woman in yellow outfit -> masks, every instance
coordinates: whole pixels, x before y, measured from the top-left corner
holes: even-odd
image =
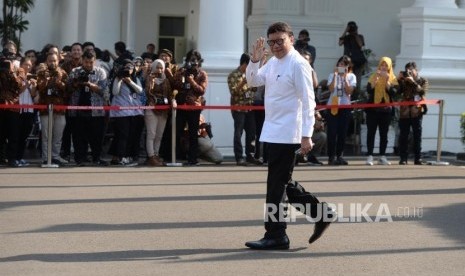
[[[380,144],[379,147],[379,156],[378,164],[383,165],[388,165],[392,164],[386,159],[386,150],[388,142],[387,137],[392,114],[392,107],[388,107],[366,108],[367,138],[367,145],[368,155],[366,163],[368,165],[373,165],[373,154],[374,142],[377,129],[379,127]],[[378,104],[393,102],[393,96],[396,92],[398,85],[397,79],[393,72],[392,61],[389,57],[382,57],[379,62],[377,69],[370,77],[367,84],[368,102]]]

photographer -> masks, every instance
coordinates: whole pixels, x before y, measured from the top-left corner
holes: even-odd
[[[14,41],[9,40],[4,44],[3,49],[1,54],[1,58],[11,61],[16,69],[20,67],[20,63],[19,59],[22,57],[17,53],[17,46]]]
[[[138,165],[129,158],[130,150],[138,146],[140,141],[130,134],[133,132],[133,118],[141,111],[128,109],[123,109],[119,110],[110,110],[110,118],[113,120],[114,136],[109,152],[113,157],[111,165],[135,166]],[[122,61],[121,65],[116,73],[116,77],[115,78],[110,86],[112,96],[111,105],[124,107],[133,106],[140,106],[139,96],[143,91],[140,80],[135,77],[134,70],[134,65],[132,60],[127,59]]]
[[[47,55],[46,62],[38,66],[37,71],[37,85],[38,95],[35,101],[42,105],[47,105],[51,104],[58,105],[67,105],[69,96],[66,92],[66,84],[68,76],[64,70],[59,67],[59,56],[55,53],[51,53]],[[53,136],[49,139],[52,139],[52,162],[57,165],[63,165],[63,162],[59,155],[61,147],[63,130],[66,125],[64,111],[62,110],[54,110],[53,119]],[[42,159],[45,165],[47,161],[48,135],[48,119],[49,115],[47,110],[41,110],[40,112],[42,147]]]
[[[316,59],[316,50],[314,46],[307,44],[310,40],[309,33],[306,29],[304,29],[299,32],[298,38],[295,43],[294,46],[295,49],[300,52],[306,51],[310,53],[312,58],[311,61],[310,65],[314,68],[314,62]]]
[[[412,127],[413,135],[414,165],[422,165],[421,154],[422,130],[422,117],[427,111],[427,105],[409,105],[407,106],[400,106],[399,126],[400,132],[399,140],[400,152],[400,165],[406,165],[408,158],[408,140],[410,129]],[[410,62],[405,65],[405,71],[401,71],[398,76],[399,88],[398,93],[401,97],[401,101],[405,102],[420,101],[424,99],[428,86],[428,81],[418,75],[417,67],[415,62]]]
[[[37,93],[37,76],[30,73],[32,69],[32,63],[31,58],[23,57],[20,62],[20,67],[24,72],[21,77],[21,81],[22,81],[20,89],[19,102],[20,105],[33,105],[33,99]],[[35,117],[34,108],[20,108],[19,135],[19,140],[17,153],[16,158],[17,162],[19,166],[26,166],[30,165],[23,159],[26,145],[26,141],[33,127]]]
[[[105,71],[95,65],[96,61],[95,55],[93,51],[85,51],[82,57],[82,65],[73,69],[70,74],[68,80],[68,87],[71,92],[70,105],[75,106],[104,106],[104,100],[107,89],[107,77]],[[87,150],[89,144],[92,151],[92,164],[100,166],[104,166],[108,164],[101,159],[102,145],[104,133],[105,120],[105,110],[70,110],[69,115],[73,118],[74,122],[72,131],[73,135],[74,153],[74,157],[75,161],[78,166],[83,165],[87,158]]]
[[[255,119],[253,110],[230,110],[234,121],[234,135],[233,139],[236,164],[244,166],[250,164],[261,165],[260,161],[256,159],[253,155],[255,151],[255,144],[259,145],[255,140],[256,138]],[[245,53],[240,56],[239,66],[229,74],[227,80],[230,93],[230,102],[231,106],[253,106],[254,94],[257,89],[248,86],[246,77],[245,76],[246,69],[250,60],[250,56]],[[244,150],[242,143],[242,135],[245,130],[245,161],[243,156]]]
[[[353,101],[358,97],[358,93],[360,93],[361,77],[363,73],[364,67],[367,61],[363,51],[364,45],[365,47],[364,36],[358,33],[358,25],[353,21],[349,21],[343,33],[339,39],[339,46],[344,46],[344,55],[349,56],[351,59],[353,67],[352,68],[354,74],[355,74],[357,82],[357,88],[352,99]]]
[[[327,141],[328,165],[348,165],[347,161],[343,159],[343,156],[347,131],[352,115],[350,109],[340,109],[336,107],[332,107],[326,114],[327,128]],[[328,77],[329,90],[331,93],[327,105],[351,105],[351,96],[356,86],[356,77],[352,72],[352,63],[350,57],[344,55],[338,59],[333,71]]]
[[[158,59],[152,63],[150,73],[147,77],[146,84],[147,106],[171,106],[176,107],[176,101],[173,100],[172,89],[169,81],[165,74],[165,61]],[[145,123],[147,131],[146,140],[147,160],[147,164],[151,166],[157,166],[164,165],[159,155],[160,146],[168,116],[169,109],[157,110],[158,109],[152,110],[147,109],[145,112]]]
[[[201,69],[201,67],[203,60],[199,51],[192,49],[186,55],[186,61],[183,67],[179,69],[174,77],[174,88],[179,91],[176,96],[177,105],[197,106],[199,107],[205,104],[204,96],[208,83],[207,73]],[[199,122],[201,110],[197,109],[181,110],[183,109],[177,111],[177,120],[176,124],[177,130],[177,135],[176,148],[179,149],[180,141],[179,137],[182,135],[186,123],[188,124],[189,134],[189,149],[187,163],[188,166],[194,166],[198,164],[197,158],[198,154],[198,137]]]
[[[6,156],[8,160],[8,166],[15,167],[21,166],[16,158],[20,140],[20,130],[19,126],[20,122],[20,110],[15,108],[16,109],[0,109],[0,143],[3,151],[3,146],[7,140],[8,141],[6,149]],[[19,98],[20,88],[22,84],[22,79],[26,77],[22,70],[16,70],[12,62],[8,59],[2,58],[0,61],[0,104],[11,105],[15,105],[19,104]]]
[[[71,110],[67,110],[65,115],[66,123],[63,135],[62,140],[61,156],[66,160],[70,160],[71,148],[71,144],[72,136],[74,136],[73,130],[75,129],[75,111]],[[68,58],[62,63],[60,67],[69,75],[73,69],[82,66],[82,45],[78,42],[76,42],[71,45],[70,54],[67,55]]]
[[[165,64],[165,69],[164,73],[170,83],[172,90],[174,86],[174,76],[179,68],[174,59],[173,58],[173,53],[168,49],[161,49],[158,53],[159,59],[163,60]],[[167,122],[164,130],[160,148],[159,152],[160,156],[167,159],[171,158],[171,153],[172,133],[172,129],[171,118],[172,114],[171,109],[168,113]]]

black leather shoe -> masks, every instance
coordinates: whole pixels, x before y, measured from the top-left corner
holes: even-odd
[[[399,165],[407,165],[407,161],[405,160],[401,160],[400,162],[399,160]]]
[[[309,241],[310,244],[314,242],[320,238],[329,226],[331,222],[329,221],[319,220],[321,221],[316,222],[315,225],[314,232],[310,238]]]
[[[247,157],[246,160],[247,163],[255,165],[260,165],[264,164],[258,159],[253,158],[255,157]]]
[[[340,156],[338,157],[337,157],[336,161],[338,165],[348,165],[348,162],[345,160]]]
[[[310,165],[323,165],[323,163],[319,161],[316,157],[317,156],[311,155],[310,154],[307,158],[309,166]]]
[[[414,161],[414,165],[423,165],[424,163],[422,159],[417,159]]]
[[[287,235],[282,236],[284,237],[274,239],[264,238],[260,239],[262,240],[246,242],[245,245],[250,248],[252,249],[259,250],[285,250],[289,249],[290,242]]]
[[[337,212],[330,207],[328,205],[326,202],[322,202],[321,205],[323,208],[327,208],[327,213],[325,216],[324,214],[322,219],[315,223],[314,232],[310,238],[309,241],[310,244],[314,242],[320,238],[329,226],[331,222],[335,221],[337,218]],[[323,214],[325,213],[324,211]]]

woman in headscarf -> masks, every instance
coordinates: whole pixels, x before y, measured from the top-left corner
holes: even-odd
[[[383,165],[388,165],[392,164],[386,159],[386,150],[388,141],[387,137],[392,114],[392,107],[388,106],[386,107],[372,108],[366,109],[367,137],[367,144],[368,156],[366,162],[367,165],[373,165],[373,151],[376,131],[379,126],[380,145],[379,146],[379,156],[378,164]],[[389,57],[382,57],[379,62],[376,72],[371,75],[368,81],[367,90],[369,102],[377,104],[388,103],[393,102],[393,96],[396,92],[398,85],[397,79],[393,72],[392,61]]]
[[[159,166],[164,164],[159,156],[159,152],[161,141],[167,120],[169,109],[158,109],[157,107],[166,107],[170,105],[174,107],[176,103],[173,99],[171,86],[169,80],[165,74],[165,62],[160,59],[156,59],[151,65],[150,73],[147,75],[146,84],[147,106],[155,106],[157,109],[149,109],[145,110],[145,123],[147,132],[146,137],[147,165],[152,166]]]

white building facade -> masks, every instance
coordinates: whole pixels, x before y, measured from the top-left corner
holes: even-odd
[[[327,77],[343,50],[337,43],[348,21],[357,21],[359,32],[364,35],[366,47],[371,49],[376,55],[375,59],[389,55],[396,63],[396,71],[401,70],[406,62],[413,60],[417,62],[421,74],[430,80],[429,99],[441,99],[445,101],[442,150],[452,152],[458,152],[464,150],[460,140],[460,114],[465,111],[465,5],[463,0],[394,0],[388,1],[298,0],[83,0],[38,0],[27,18],[30,22],[29,30],[22,34],[22,50],[33,49],[39,50],[47,43],[54,43],[61,47],[75,42],[93,41],[99,48],[112,50],[115,41],[123,41],[137,54],[144,52],[146,44],[155,43],[158,48],[173,47],[178,63],[182,61],[183,55],[192,48],[199,49],[205,61],[203,65],[209,76],[209,84],[206,96],[208,105],[229,105],[229,93],[226,80],[228,73],[238,66],[240,55],[248,51],[257,37],[266,35],[268,24],[277,21],[289,22],[296,34],[303,28],[309,30],[311,39],[310,44],[316,47],[315,67],[320,80]],[[232,155],[233,135],[233,121],[229,110],[203,110],[207,120],[212,122],[215,143],[225,155]],[[438,133],[438,106],[430,106],[428,115],[424,119],[423,150],[435,150]]]

